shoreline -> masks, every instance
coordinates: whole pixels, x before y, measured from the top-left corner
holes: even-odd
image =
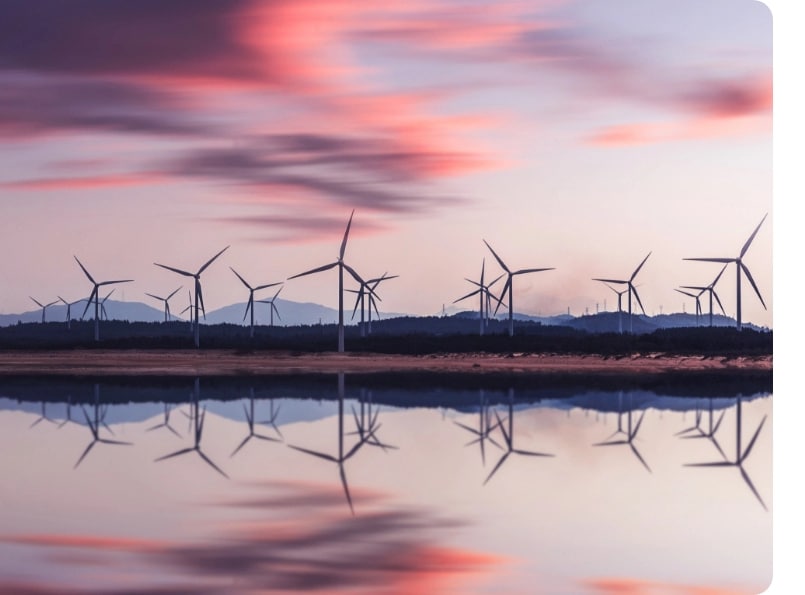
[[[107,376],[118,375],[185,376],[267,375],[309,373],[457,372],[472,374],[494,373],[531,374],[626,374],[645,375],[687,373],[771,372],[773,368],[773,355],[745,356],[686,356],[651,353],[622,356],[542,354],[441,353],[417,356],[373,353],[317,353],[269,352],[241,353],[230,350],[73,350],[69,351],[0,351],[0,376],[28,375],[51,376]]]

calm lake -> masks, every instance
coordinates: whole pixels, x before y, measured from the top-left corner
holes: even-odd
[[[772,413],[771,380],[658,382],[545,380],[527,376],[394,376],[349,374],[269,377],[161,378],[0,378],[0,593],[262,593],[266,592],[607,594],[612,593],[760,593],[772,579]]]

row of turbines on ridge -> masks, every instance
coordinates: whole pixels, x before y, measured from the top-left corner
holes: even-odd
[[[332,262],[289,277],[287,281],[338,267],[338,352],[344,352],[344,270],[358,283],[358,289],[345,290],[357,294],[353,316],[360,305],[360,335],[365,336],[365,309],[367,309],[370,329],[372,307],[379,316],[376,301],[381,300],[375,291],[381,282],[398,277],[387,273],[365,281],[344,259],[349,234],[354,214],[354,209],[348,221],[337,259]],[[488,325],[493,300],[497,302],[494,311],[495,315],[508,296],[508,330],[510,336],[514,335],[513,281],[516,276],[553,270],[553,267],[511,270],[489,243],[482,240],[504,272],[489,283],[485,283],[485,260],[483,261],[479,280],[465,279],[477,288],[454,301],[454,303],[479,295],[480,335]],[[714,288],[731,262],[736,265],[736,329],[742,330],[741,309],[742,274],[746,276],[764,308],[767,307],[755,281],[746,265],[742,260],[766,218],[766,214],[743,245],[737,257],[729,258],[686,258],[682,260],[722,263],[724,267],[708,286],[683,286],[675,291],[695,299],[697,320],[702,313],[701,298],[706,292],[709,297],[710,327],[712,323],[714,298],[724,313],[724,308]],[[201,274],[230,247],[228,245],[207,261],[195,272],[188,271],[158,263],[154,265],[182,276],[192,278],[194,283],[194,295],[183,312],[190,310],[195,346],[199,348],[199,310],[206,317],[201,282]],[[635,299],[645,315],[643,306],[634,281],[650,256],[650,251],[628,279],[598,278],[592,279],[603,283],[618,295],[618,313],[622,312],[621,298],[626,293],[629,321],[629,333],[633,330],[632,304]],[[131,279],[96,281],[78,258],[74,258],[93,286],[82,316],[86,315],[90,305],[94,303],[94,339],[99,342],[99,319],[106,314],[104,304],[111,292],[102,299],[98,296],[102,287],[131,282]],[[250,336],[254,337],[254,295],[256,291],[280,286],[272,298],[258,301],[270,305],[272,326],[274,313],[279,313],[274,302],[282,289],[283,281],[252,286],[234,268],[229,267],[249,291],[244,320],[250,314]],[[166,297],[145,293],[149,296],[164,303],[166,323],[170,318],[169,300],[182,288],[179,287]],[[505,276],[506,280],[499,297],[492,294],[491,287]],[[71,306],[85,300],[70,302],[58,297],[67,307],[68,326]],[[59,302],[44,304],[31,297],[43,310],[42,314],[44,323],[46,308]],[[624,332],[619,318],[619,331]],[[620,291],[613,286],[624,287]]]

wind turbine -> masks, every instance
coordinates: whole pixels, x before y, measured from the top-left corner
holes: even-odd
[[[480,335],[484,336],[484,330],[488,321],[491,298],[491,293],[489,288],[500,279],[503,275],[498,276],[495,280],[488,284],[484,284],[485,264],[485,259],[483,259],[480,281],[476,282],[468,278],[464,279],[479,288],[454,301],[453,304],[478,294],[479,298]]]
[[[681,286],[685,289],[690,289],[697,290],[701,292],[707,291],[709,294],[709,325],[713,327],[713,298],[715,298],[724,315],[726,314],[722,304],[714,288],[716,284],[728,266],[726,263],[722,269],[716,277],[713,282],[706,286]]]
[[[381,277],[375,278],[360,282],[359,290],[347,290],[357,294],[356,301],[352,317],[354,317],[359,304],[361,308],[361,318],[360,322],[361,336],[363,337],[367,334],[371,334],[371,316],[373,307],[379,320],[379,313],[375,299],[382,301],[375,291],[381,281],[397,278],[398,275],[389,276],[386,271]],[[365,324],[365,312],[368,308],[368,328]],[[365,306],[367,295],[369,304],[367,309]]]
[[[509,300],[508,302],[509,314],[509,335],[513,336],[514,332],[513,313],[513,277],[517,275],[552,270],[555,268],[540,268],[522,269],[512,272],[495,252],[486,240],[483,240],[499,264],[504,270],[508,276],[502,292],[498,299],[498,303],[495,310],[496,313],[508,291]]]
[[[74,258],[90,281],[93,285],[93,289],[87,301],[87,304],[83,313],[82,314],[82,320],[94,298],[95,310],[94,340],[99,342],[99,287],[109,285],[129,282],[134,281],[130,279],[126,280],[120,280],[96,282],[78,258],[74,254]]]
[[[107,301],[114,291],[114,289],[113,289],[100,301],[101,313],[102,319],[107,320],[108,320],[108,315],[105,306],[105,302]]]
[[[764,221],[768,215],[768,212],[762,219],[743,246],[738,256],[734,258],[686,258],[682,260],[725,263],[723,264],[735,263],[736,267],[736,327],[738,331],[742,330],[741,311],[741,273],[744,272],[764,308],[767,309],[765,303],[753,278],[749,270],[742,260]]]
[[[622,320],[622,297],[624,293],[627,293],[628,289],[624,289],[619,291],[607,283],[604,284],[618,296],[618,319],[619,329],[618,331],[621,335],[623,333]]]
[[[67,309],[66,319],[67,325],[67,329],[70,330],[71,324],[71,306],[79,303],[85,300],[81,299],[72,302],[68,302],[61,297],[62,296],[57,296],[62,303],[66,305]]]
[[[147,295],[159,301],[164,302],[164,322],[168,322],[171,316],[169,304],[169,300],[182,288],[181,286],[166,297],[162,297],[146,292],[146,296]]]
[[[610,283],[614,284],[627,285],[628,293],[628,310],[630,326],[630,335],[633,331],[632,304],[632,294],[636,299],[645,316],[645,311],[636,288],[633,283],[635,278],[651,254],[651,251],[648,254],[634,271],[628,280],[610,279],[595,278],[592,280],[600,281],[608,284]],[[619,305],[620,303],[620,295],[619,297]]]
[[[674,290],[686,296],[691,297],[695,299],[695,312],[696,326],[699,327],[699,318],[702,311],[700,300],[700,298],[704,291],[700,291],[697,295],[680,289],[676,289]]]
[[[245,321],[247,315],[251,312],[250,323],[250,338],[254,338],[254,292],[263,289],[279,285],[281,285],[281,282],[260,285],[255,287],[251,286],[232,266],[229,267],[232,271],[249,290],[249,297],[243,319]]]
[[[201,274],[225,251],[230,247],[227,246],[210,259],[195,273],[193,273],[176,268],[157,263],[155,265],[184,276],[193,278],[195,286],[194,320],[195,320],[194,339],[195,348],[199,348],[199,304],[205,317],[202,291],[200,281]]]
[[[344,332],[343,309],[343,272],[345,268],[360,285],[363,281],[356,271],[344,262],[344,256],[349,233],[354,212],[354,209],[350,216],[341,245],[338,258],[335,262],[289,277],[288,280],[328,270],[337,266],[339,268],[338,309],[338,353],[344,352]]]
[[[281,320],[275,301],[282,289],[281,286],[276,292],[272,298],[265,300],[257,300],[261,303],[270,304],[270,327],[273,327],[273,319],[275,311],[279,320]]]
[[[46,311],[47,307],[49,307],[58,303],[58,300],[51,302],[47,304],[43,304],[34,298],[29,296],[31,300],[35,302],[39,306],[42,308],[42,323],[46,323]]]

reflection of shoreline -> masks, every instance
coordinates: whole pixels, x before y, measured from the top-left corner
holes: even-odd
[[[288,352],[262,352],[243,354],[228,350],[191,351],[187,350],[159,351],[70,350],[66,351],[14,351],[0,353],[0,375],[123,375],[127,374],[184,376],[242,374],[277,374],[307,372],[331,373],[344,372],[463,372],[478,374],[490,372],[519,373],[662,374],[677,372],[730,372],[743,371],[772,372],[772,355],[730,357],[720,356],[668,356],[660,354],[636,354],[629,356],[585,356],[546,354],[438,354],[419,356],[350,353],[340,354],[330,352],[298,355]]]

